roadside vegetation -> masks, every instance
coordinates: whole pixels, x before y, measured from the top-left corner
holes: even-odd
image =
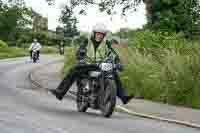
[[[136,98],[147,99],[171,104],[188,106],[189,107],[200,108],[200,89],[199,91],[200,83],[200,66],[198,65],[200,62],[200,54],[199,49],[186,48],[180,49],[172,49],[138,48],[130,48],[132,47],[125,48],[119,48],[118,53],[120,53],[122,59],[124,63],[124,71],[120,75],[122,81],[129,93],[134,94]]]
[[[170,104],[179,105],[196,108],[200,108],[200,64],[200,51],[199,47],[200,45],[200,41],[196,40],[191,41],[184,38],[183,34],[164,34],[152,32],[148,30],[146,31],[129,31],[128,34],[129,42],[128,46],[120,45],[112,45],[118,53],[124,65],[124,71],[119,74],[123,83],[128,92],[138,98],[146,99]],[[65,59],[65,63],[63,73],[66,73],[71,66],[75,63],[75,50],[78,48],[70,48],[66,50]]]

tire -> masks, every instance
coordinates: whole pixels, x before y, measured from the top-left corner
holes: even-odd
[[[114,81],[115,80],[110,79],[106,79],[105,81],[105,85],[103,86],[105,86],[104,93],[102,96],[102,100],[101,98],[102,101],[101,101],[103,109],[102,107],[101,111],[103,116],[107,118],[109,118],[112,114],[114,111],[116,103],[116,85]]]
[[[78,84],[77,82],[77,88],[78,86],[77,93],[77,97],[76,101],[77,105],[77,110],[80,112],[86,112],[89,106],[89,104],[85,101],[83,101],[83,89],[84,85],[82,85],[82,82],[85,82],[82,80],[80,80]]]
[[[33,61],[33,63],[36,63],[36,58],[34,56]]]
[[[35,52],[32,57],[33,59],[33,63],[36,63],[37,59],[36,54],[35,56]]]

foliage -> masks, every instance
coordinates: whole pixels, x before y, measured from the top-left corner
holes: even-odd
[[[123,9],[119,9],[123,15],[129,15],[125,13],[130,13],[130,11],[134,11],[136,10],[138,5],[143,2],[146,4],[146,11],[148,23],[146,27],[156,30],[158,30],[170,32],[182,32],[184,33],[186,37],[192,38],[195,34],[200,34],[200,1],[198,0],[116,0],[112,1],[108,0],[101,1],[95,0],[70,0],[70,1],[67,6],[65,6],[66,11],[70,14],[75,11],[79,10],[80,15],[81,14],[85,14],[86,10],[89,5],[96,5],[102,13],[104,10],[108,15],[114,14],[114,8],[119,6],[119,4],[122,8]],[[49,2],[55,1],[56,0],[45,0]]]
[[[24,0],[10,0],[5,2],[1,1],[0,2],[0,39],[7,41],[12,41],[16,39],[16,33],[25,29],[31,22],[29,19],[30,18],[30,14],[29,9],[25,7]]]
[[[148,30],[130,30],[127,34],[129,42],[129,46],[131,47],[138,48],[199,48],[200,46],[200,45],[197,44],[200,43],[200,41],[190,41],[186,39],[185,38],[184,33],[180,32],[181,33],[170,32],[172,33],[167,32],[163,32]],[[118,33],[116,33],[117,36],[121,35]]]
[[[42,44],[40,45],[51,46],[55,46],[59,44],[60,42],[61,41],[65,39],[61,36],[54,34],[56,35],[50,35],[49,33],[45,32],[22,32],[19,36],[17,42],[17,46],[26,48],[29,47],[30,44],[33,40],[35,38]]]
[[[71,7],[70,7],[66,5],[65,6],[62,10],[61,13],[60,21],[64,24],[63,33],[64,31],[64,36],[67,37],[73,37],[79,34],[77,30],[76,23],[77,25],[77,20],[75,16],[74,18],[72,11],[71,12]]]
[[[138,4],[142,2],[143,1],[145,0],[116,0],[112,1],[108,0],[101,1],[97,0],[70,0],[69,3],[70,3],[69,5],[71,10],[69,11],[71,11],[76,8],[78,9],[80,15],[81,14],[86,14],[86,11],[85,11],[89,5],[97,5],[100,11],[102,12],[104,11],[108,13],[109,14],[111,14],[113,9],[119,5],[121,5],[122,6],[121,13],[124,14],[129,10],[135,11]],[[56,0],[46,0],[46,1],[51,4]]]
[[[0,40],[0,48],[5,48],[9,46],[4,42],[5,41]]]
[[[43,46],[41,50],[42,55],[43,54],[47,54],[58,53],[59,52],[58,49],[59,48],[47,46]]]
[[[200,33],[200,21],[199,23],[200,15],[200,1],[198,0],[151,0],[152,1],[146,0],[147,13],[148,23],[148,27],[153,29],[158,30],[172,32],[184,32],[187,38],[188,37],[192,37],[194,30],[196,30],[197,27]]]
[[[75,53],[77,49],[76,50],[73,46],[72,48],[69,48],[65,49],[65,59],[64,66],[62,72],[64,77],[65,72],[66,74],[70,68],[75,64],[76,64],[76,62]]]
[[[200,56],[199,49],[186,48],[178,49],[162,49],[154,48],[156,49],[150,48],[128,48],[124,49],[119,47],[120,56],[125,56],[126,62],[124,70],[120,75],[124,85],[128,89],[129,93],[133,93],[136,97],[159,101],[172,104],[181,105],[198,108],[200,108],[200,103],[198,102],[200,99],[200,92],[198,88],[200,87],[199,81],[200,79],[200,67],[196,64],[200,63]]]

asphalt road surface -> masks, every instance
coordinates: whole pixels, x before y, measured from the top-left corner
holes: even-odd
[[[68,98],[61,102],[55,99],[55,97],[50,94],[32,88],[28,76],[29,72],[35,67],[39,64],[45,64],[58,61],[59,57],[46,56],[42,56],[40,61],[41,62],[37,64],[27,63],[28,57],[22,58],[4,60],[0,60],[0,133],[67,133],[200,133],[200,130],[174,124],[132,116],[122,113],[115,112],[112,117],[108,119],[101,116],[100,112],[89,109],[87,113],[80,113],[76,111],[76,104],[72,99]]]

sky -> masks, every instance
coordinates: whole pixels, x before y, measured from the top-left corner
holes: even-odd
[[[143,4],[139,6],[137,11],[136,12],[128,13],[130,14],[126,17],[121,17],[120,13],[118,13],[114,15],[112,15],[112,20],[110,15],[109,17],[106,13],[100,13],[96,7],[94,6],[90,6],[87,11],[86,9],[87,15],[85,16],[83,16],[76,14],[76,18],[77,17],[79,22],[77,25],[78,29],[82,31],[86,31],[87,32],[91,30],[92,26],[99,22],[106,24],[107,28],[112,31],[114,32],[119,30],[119,28],[130,28],[134,29],[137,28],[141,28],[146,22],[145,10],[145,6]],[[49,6],[45,1],[46,0],[25,0],[26,3],[28,7],[32,7],[32,8],[43,16],[48,17],[48,28],[52,30],[55,30],[58,25],[62,25],[59,21],[59,17],[61,13],[61,7],[65,4],[67,0],[56,0],[55,4],[53,6]],[[115,8],[116,12],[117,12],[119,7]]]

